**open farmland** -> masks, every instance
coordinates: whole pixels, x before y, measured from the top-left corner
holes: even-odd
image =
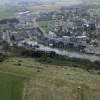
[[[60,5],[50,4],[45,4],[47,5],[43,5],[39,6],[41,5],[37,6],[29,7],[29,9],[30,9],[34,12],[46,12],[55,11],[61,8],[61,6]]]
[[[2,81],[0,81],[0,93],[3,95],[0,95],[0,100],[21,100],[21,96],[23,93],[23,100],[73,100],[100,100],[100,86],[99,88],[100,82],[100,76],[96,74],[94,74],[83,69],[71,67],[65,65],[63,66],[57,65],[53,65],[43,64],[39,62],[38,62],[34,59],[30,58],[12,57],[11,57],[0,64],[0,71],[2,72],[0,75],[0,79],[2,79]],[[20,60],[20,64],[18,66],[17,61]],[[24,90],[22,94],[22,89],[24,87]],[[24,79],[29,79],[25,81],[24,80]],[[7,96],[2,96],[5,95]],[[24,81],[24,85],[23,84]],[[10,88],[11,87],[13,88]],[[9,92],[10,91],[12,92]]]

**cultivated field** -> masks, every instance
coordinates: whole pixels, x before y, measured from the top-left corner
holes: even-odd
[[[48,12],[55,11],[61,8],[61,6],[59,5],[57,5],[53,3],[54,4],[49,4],[43,5],[39,6],[41,5],[37,6],[38,5],[31,7],[28,8],[30,9],[34,12]]]
[[[11,57],[0,64],[0,72],[1,70],[0,79],[0,100],[21,100],[21,94],[23,97],[23,100],[100,100],[100,76],[96,74],[94,74],[83,69],[66,66],[67,65],[62,66],[54,65],[42,64],[31,58],[23,58]],[[23,96],[22,94],[22,88],[24,87],[23,92]],[[20,61],[20,64],[18,64],[18,61]],[[23,83],[24,81],[24,85]]]

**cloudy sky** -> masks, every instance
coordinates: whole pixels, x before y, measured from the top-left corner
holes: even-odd
[[[40,1],[44,2],[49,1],[50,2],[51,1],[62,2],[66,3],[64,2],[69,3],[73,3],[74,4],[82,2],[90,2],[88,3],[96,2],[100,2],[100,0],[0,0],[0,4],[5,3],[12,2],[16,1],[14,2],[21,1]]]

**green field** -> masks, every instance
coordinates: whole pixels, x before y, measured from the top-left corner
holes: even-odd
[[[37,24],[41,27],[47,32],[52,31],[54,31],[54,28],[52,24],[50,23],[53,21],[37,21]],[[52,26],[51,27],[51,25],[52,25]],[[49,26],[49,27],[48,28],[48,26]]]
[[[15,17],[15,9],[14,9],[7,7],[0,7],[0,19],[13,18]]]
[[[31,58],[14,57],[10,57],[12,58],[7,59],[3,62],[0,65],[0,72],[1,70],[0,79],[0,100],[21,100],[21,99],[23,95],[24,98],[22,100],[100,100],[100,75],[94,74],[83,69],[72,67],[65,65],[54,65],[44,64],[36,61],[35,59]],[[21,62],[20,66],[19,64],[18,66],[17,62],[19,59]],[[28,80],[25,81],[23,80],[27,78]],[[24,86],[23,84],[24,81]],[[22,91],[23,89],[23,93]]]

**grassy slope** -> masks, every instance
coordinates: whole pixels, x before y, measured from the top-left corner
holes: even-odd
[[[92,74],[88,72],[85,70],[77,68],[69,67],[65,65],[64,66],[60,66],[43,64],[40,63],[35,61],[34,59],[28,58],[11,58],[7,60],[0,65],[0,71],[7,73],[9,73],[13,75],[26,77],[30,79],[30,81],[26,82],[24,92],[24,96],[25,96],[24,100],[61,100],[73,100],[71,99],[78,100],[100,100],[100,94],[99,96],[100,90],[100,86],[99,88],[100,82],[100,76],[95,74]],[[16,63],[17,59],[18,61],[19,59],[23,61],[22,62],[21,66],[17,66]],[[81,87],[79,90],[78,87]]]
[[[23,78],[16,76],[8,74],[2,73],[0,73],[0,100],[22,100],[22,96],[23,82]]]

